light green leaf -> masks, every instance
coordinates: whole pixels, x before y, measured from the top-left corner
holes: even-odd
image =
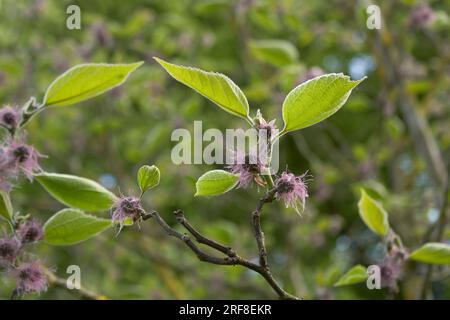
[[[146,192],[148,190],[159,185],[160,179],[160,173],[159,169],[155,166],[143,165],[138,171],[137,180],[142,194]]]
[[[386,235],[389,229],[388,215],[381,204],[377,201],[370,197],[364,189],[361,189],[361,197],[358,203],[359,213],[361,217],[364,222],[372,231],[381,236]]]
[[[361,265],[357,265],[353,267],[338,280],[334,285],[336,287],[350,285],[358,283],[363,282],[368,278],[368,275],[365,267]]]
[[[13,214],[13,208],[10,199],[9,194],[2,191],[0,191],[0,216],[4,218],[9,221],[11,221]]]
[[[272,64],[276,66],[283,66],[288,65],[294,63],[298,60],[299,55],[296,47],[289,42],[282,40],[254,40],[249,43],[250,49],[253,55],[258,59],[265,62]]]
[[[55,198],[65,205],[87,211],[100,211],[109,209],[117,199],[115,195],[96,182],[88,179],[72,175],[51,173],[42,173],[35,176],[42,186]]]
[[[52,245],[72,245],[84,241],[105,230],[113,226],[113,222],[111,220],[98,218],[94,216],[86,214],[79,210],[73,209],[63,209],[52,216],[44,225],[44,238],[46,242]]]
[[[351,93],[352,89],[356,87],[363,79],[356,81],[352,81],[349,77],[342,74],[327,74],[312,79],[301,84],[291,91],[287,96],[283,104],[283,117],[285,124],[284,132],[298,130],[313,125],[327,118],[339,110],[347,100]]]
[[[161,59],[155,57],[154,59],[175,79],[180,82],[193,89],[205,97],[213,102],[226,111],[239,117],[248,118],[249,108],[248,102],[244,94],[238,86],[233,81],[223,74],[212,72],[207,72],[196,68],[180,66],[169,63]]]
[[[420,248],[411,253],[410,258],[414,260],[432,264],[450,264],[450,245],[443,243],[427,243]]]
[[[91,63],[78,65],[68,70],[53,81],[53,82],[48,88],[44,98],[43,104],[46,106],[61,106],[68,105],[83,101],[94,97],[114,88],[125,82],[130,73],[137,69],[143,62],[128,64],[101,64]]]
[[[207,172],[201,176],[198,180],[196,184],[196,192],[195,196],[204,196],[219,195],[227,192],[232,189],[237,185],[239,176],[223,170],[213,170]]]

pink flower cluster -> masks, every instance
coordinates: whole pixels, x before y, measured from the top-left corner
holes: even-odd
[[[118,199],[111,210],[112,221],[119,223],[119,232],[128,219],[134,222],[139,221],[145,213],[145,211],[141,205],[139,198],[130,196],[126,197],[122,197]]]
[[[286,207],[291,207],[295,209],[299,214],[300,213],[299,209],[300,205],[304,211],[306,199],[308,195],[306,180],[306,173],[300,176],[296,176],[292,173],[285,171],[275,181],[276,195],[275,195],[278,200],[284,201]]]
[[[40,153],[31,146],[24,143],[22,139],[16,138],[8,138],[0,147],[0,190],[7,192],[11,191],[12,183],[17,180],[20,174],[24,174],[29,180],[32,180],[33,174],[42,170],[39,164],[39,158],[43,157]]]
[[[0,268],[8,271],[12,275],[16,282],[16,292],[21,295],[31,293],[40,293],[46,290],[48,281],[44,268],[38,261],[20,263],[20,253],[25,245],[37,242],[43,238],[43,231],[41,226],[36,220],[27,220],[27,221],[20,223],[16,229],[14,235],[0,238]]]
[[[13,274],[16,280],[17,284],[16,289],[19,294],[40,293],[46,291],[48,286],[48,280],[46,275],[45,270],[39,262],[34,261],[29,263],[25,263],[13,270]]]
[[[263,171],[265,167],[265,163],[261,159],[261,157],[258,157],[257,152],[252,149],[247,155],[243,152],[239,151],[234,152],[233,156],[233,160],[232,164],[227,167],[233,173],[239,175],[239,182],[238,187],[246,188],[251,184],[253,180],[261,184],[259,176]]]
[[[22,115],[19,109],[8,106],[0,107],[0,127],[7,129],[10,135],[4,141],[0,143],[0,191],[8,192],[12,189],[13,182],[17,180],[20,174],[24,174],[30,181],[32,178],[34,173],[41,170],[39,163],[39,158],[44,157],[31,146],[26,144],[23,137],[18,137],[16,132],[19,127],[22,120]]]

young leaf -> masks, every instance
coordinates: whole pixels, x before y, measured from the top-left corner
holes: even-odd
[[[365,267],[361,265],[357,265],[353,267],[338,280],[334,285],[336,287],[355,284],[358,283],[365,281],[368,277],[368,275]]]
[[[43,103],[46,106],[61,106],[68,105],[83,101],[92,98],[116,87],[122,84],[126,80],[130,73],[137,69],[143,62],[128,64],[101,64],[91,63],[78,65],[68,70],[53,81],[46,91]]]
[[[160,173],[159,169],[155,166],[143,165],[138,171],[137,180],[142,194],[146,192],[148,190],[159,185],[160,179]]]
[[[443,243],[427,243],[420,248],[411,253],[410,258],[414,260],[432,264],[450,264],[450,245]]]
[[[219,195],[227,192],[232,189],[237,185],[239,177],[236,175],[226,171],[222,170],[213,170],[207,172],[201,176],[198,180],[196,184],[196,192],[195,196],[204,196]]]
[[[175,79],[180,82],[193,89],[205,97],[213,102],[226,111],[239,117],[248,118],[249,108],[248,102],[244,94],[238,86],[233,81],[223,74],[212,72],[207,72],[196,68],[180,66],[169,63],[161,59],[155,57],[154,59]]]
[[[4,218],[9,221],[11,221],[13,214],[13,208],[10,199],[9,194],[2,191],[0,191],[0,216]]]
[[[364,80],[364,78],[357,81],[352,81],[349,77],[342,74],[329,74],[317,77],[301,84],[294,89],[287,95],[282,108],[285,125],[284,132],[298,130],[315,124],[327,118],[339,110],[350,96],[352,89]]]
[[[96,182],[85,178],[65,174],[47,173],[42,173],[35,176],[40,183],[52,196],[65,205],[87,211],[100,211],[109,209],[117,199],[115,195]]]
[[[282,66],[291,64],[297,61],[299,56],[296,47],[289,42],[282,40],[254,40],[250,42],[250,49],[253,55],[258,59],[276,66]]]
[[[79,210],[73,209],[63,209],[52,216],[44,225],[44,238],[46,242],[52,245],[72,245],[84,241],[101,232],[113,226],[113,221],[106,219],[102,219],[86,214]]]
[[[361,189],[361,197],[358,203],[359,213],[362,219],[365,223],[372,231],[381,236],[385,236],[389,230],[388,215],[380,203],[375,200],[368,195],[364,189]]]

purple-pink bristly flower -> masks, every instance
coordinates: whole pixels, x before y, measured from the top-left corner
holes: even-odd
[[[21,243],[14,237],[11,238],[7,237],[3,237],[5,238],[0,238],[0,266],[4,267],[8,265],[13,263],[16,259],[21,246]]]
[[[43,157],[36,149],[29,145],[25,144],[22,140],[17,138],[15,139],[10,138],[3,143],[0,147],[0,190],[8,192],[11,188],[12,182],[18,178],[21,172],[31,181],[34,173],[38,172],[42,170],[39,164],[39,159]]]
[[[33,219],[25,222],[20,225],[16,232],[16,234],[22,242],[22,243],[26,244],[30,243],[34,243],[42,239],[43,237],[43,229],[40,223]]]
[[[35,262],[25,263],[13,270],[13,274],[16,281],[16,289],[19,294],[38,293],[43,292],[47,290],[48,282],[48,278],[46,272],[42,266],[39,262],[33,261]]]
[[[21,115],[20,111],[16,108],[15,108],[8,106],[4,106],[4,107],[0,109],[0,124],[4,126],[6,128],[10,130],[15,129],[17,128],[21,120]]]
[[[111,210],[112,221],[119,223],[119,232],[128,219],[134,222],[139,221],[141,217],[145,214],[145,211],[141,205],[140,199],[132,196],[122,197],[118,199]]]
[[[275,180],[276,193],[275,195],[278,200],[284,201],[286,207],[293,207],[299,214],[299,204],[304,210],[306,199],[308,195],[306,180],[306,173],[300,176],[296,176],[292,173],[286,171],[281,174],[281,176]]]
[[[266,165],[261,161],[256,152],[250,151],[247,155],[243,152],[239,151],[235,151],[233,155],[233,162],[228,167],[231,172],[239,175],[239,182],[238,187],[242,187],[245,188],[249,186],[253,180],[257,181],[260,181],[259,176],[263,171]]]
[[[39,158],[43,157],[35,148],[31,146],[26,144],[19,140],[12,140],[9,145],[9,151],[11,160],[16,166],[20,168],[27,178],[31,180],[34,173],[42,170],[39,164]]]

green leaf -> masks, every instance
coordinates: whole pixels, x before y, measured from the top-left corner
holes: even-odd
[[[143,165],[138,171],[137,180],[142,194],[146,192],[148,190],[159,185],[160,179],[160,173],[159,169],[155,166]]]
[[[180,82],[193,89],[205,97],[213,102],[226,111],[239,117],[248,118],[249,108],[248,102],[244,94],[238,86],[233,81],[223,74],[212,72],[207,72],[196,68],[180,66],[169,63],[161,59],[155,57],[154,59],[175,79]]]
[[[365,267],[361,265],[357,265],[353,267],[338,280],[334,285],[336,287],[350,285],[362,282],[364,282],[368,277],[367,271]]]
[[[114,88],[125,82],[130,73],[137,69],[143,62],[128,64],[99,64],[91,63],[78,65],[68,70],[53,81],[46,91],[43,103],[46,106],[61,106],[68,105],[83,101],[94,97]]]
[[[364,189],[361,189],[361,197],[358,203],[359,213],[361,217],[364,222],[372,231],[381,236],[386,235],[389,229],[388,215],[381,204],[377,201],[370,197]]]
[[[238,182],[239,176],[223,170],[213,170],[207,172],[201,176],[198,180],[196,184],[196,192],[195,196],[204,196],[219,195],[227,192],[232,189],[236,186]]]
[[[96,182],[85,178],[65,174],[47,173],[42,173],[35,176],[40,183],[52,196],[65,205],[87,211],[100,211],[110,209],[117,198],[115,195]]]
[[[443,243],[427,243],[420,248],[411,253],[410,258],[414,260],[432,264],[450,264],[450,245]]]
[[[288,65],[294,63],[298,60],[298,52],[295,46],[289,42],[282,40],[254,40],[249,43],[250,49],[253,55],[258,59],[276,66],[283,66]]]
[[[363,79],[356,81],[352,81],[349,77],[342,74],[329,74],[320,76],[305,82],[299,85],[288,94],[283,104],[283,117],[285,124],[284,132],[298,130],[313,125],[327,118],[339,110],[350,96],[352,89],[356,87]]]
[[[44,225],[44,238],[46,242],[52,245],[72,245],[84,241],[105,230],[113,226],[113,222],[111,220],[98,218],[94,216],[86,214],[80,210],[72,209],[63,209],[52,216]]]
[[[0,216],[4,218],[9,221],[11,221],[13,216],[13,208],[10,199],[9,194],[4,192],[0,191]]]

